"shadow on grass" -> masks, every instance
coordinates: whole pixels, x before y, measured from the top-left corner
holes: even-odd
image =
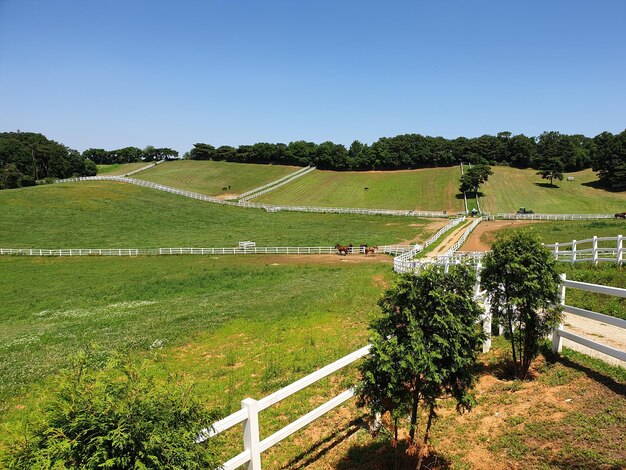
[[[335,467],[338,470],[374,470],[393,469],[402,470],[415,469],[417,462],[417,456],[410,456],[406,454],[406,442],[404,441],[398,443],[397,449],[392,447],[388,442],[384,442],[379,440],[365,445],[354,445],[348,451],[346,456],[339,461]],[[435,452],[431,452],[429,456],[424,458],[422,465],[423,469],[438,470],[449,469],[451,465],[450,460]],[[396,452],[397,454],[397,466],[394,464]]]
[[[621,186],[614,188],[606,185],[602,183],[598,180],[593,181],[581,183],[582,186],[591,187],[589,188],[604,190],[604,191],[618,193],[626,191],[626,186]]]
[[[303,450],[300,454],[296,456],[289,462],[282,467],[282,469],[305,469],[316,462],[327,454],[327,453],[364,427],[364,422],[362,418],[356,418],[351,421],[344,427],[336,429],[333,433],[322,440]]]
[[[555,184],[539,182],[535,182],[534,185],[544,188],[554,189],[558,189],[559,187],[559,186]]]
[[[567,367],[583,373],[590,379],[601,384],[613,392],[619,395],[626,396],[626,382],[621,382],[600,370],[581,363],[577,361],[564,356],[553,353],[548,345],[543,345],[541,351],[547,362],[553,364],[557,362]],[[613,367],[607,364],[601,368],[607,367],[608,368]]]

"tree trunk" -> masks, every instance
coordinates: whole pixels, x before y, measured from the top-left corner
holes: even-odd
[[[516,377],[518,374],[518,370],[516,352],[515,342],[514,335],[511,313],[510,312],[508,316],[509,328],[509,332],[511,336],[512,353],[514,366],[514,371]]]
[[[398,470],[398,431],[397,418],[398,417],[394,418],[394,439],[395,443],[394,454],[394,470]]]
[[[428,441],[429,435],[429,433],[435,413],[434,412],[434,404],[431,404],[430,407],[428,420],[425,433],[423,442],[423,446],[426,446]],[[419,453],[419,459],[417,465],[417,470],[420,470],[422,463],[424,454],[421,450]]]
[[[410,421],[409,442],[411,444],[415,442],[415,436],[417,425],[417,418],[419,398],[419,393],[418,380],[416,380],[415,385],[413,396],[413,401]]]

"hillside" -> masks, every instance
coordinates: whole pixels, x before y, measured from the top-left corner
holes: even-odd
[[[481,199],[482,209],[491,213],[504,212],[514,212],[521,207],[526,207],[537,213],[610,213],[626,211],[626,192],[613,192],[597,187],[597,176],[591,169],[565,174],[565,181],[555,181],[556,187],[550,187],[549,182],[536,174],[536,170],[528,169],[519,169],[498,166],[492,168],[494,173],[481,191],[485,194]],[[574,181],[567,181],[567,177],[573,177]]]
[[[253,201],[275,204],[324,206],[335,207],[383,208],[413,210],[460,211],[464,208],[462,199],[457,198],[460,169],[456,167],[426,169],[387,171],[343,172],[317,170],[302,177],[287,185],[266,194]]]
[[[236,246],[239,241],[252,240],[259,246],[334,246],[337,242],[375,245],[392,244],[417,238],[423,240],[435,230],[428,228],[430,221],[404,217],[298,213],[290,212],[267,213],[263,210],[229,207],[186,198],[172,194],[128,184],[111,182],[80,182],[0,191],[0,246],[4,248],[138,248],[165,247],[223,247]]]
[[[184,160],[167,162],[133,176],[139,179],[214,196],[225,194],[240,194],[246,191],[276,180],[284,176],[297,171],[300,167],[281,165],[253,164],[246,164],[216,161],[197,161]]]

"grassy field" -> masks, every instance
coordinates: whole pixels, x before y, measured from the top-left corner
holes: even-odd
[[[244,397],[260,398],[367,343],[367,323],[377,314],[376,300],[393,275],[387,264],[293,264],[280,257],[250,258],[153,258],[129,259],[93,258],[57,259],[0,258],[0,361],[0,421],[0,441],[6,442],[9,430],[25,419],[37,417],[39,400],[46,396],[58,369],[66,364],[71,355],[96,342],[94,362],[102,362],[113,350],[124,351],[132,360],[147,360],[146,371],[158,378],[176,374],[195,383],[195,392],[211,407],[220,407],[225,414],[236,410]],[[553,467],[577,462],[584,467],[595,461],[603,468],[618,468],[626,463],[621,436],[626,417],[621,411],[626,405],[626,371],[566,350],[562,359],[547,355],[534,365],[534,380],[523,383],[509,379],[506,370],[507,345],[500,339],[494,339],[495,351],[483,356],[477,393],[478,403],[472,413],[458,416],[449,401],[441,401],[440,419],[433,428],[434,457],[451,468],[470,468],[483,464],[500,470],[514,463],[522,468]],[[385,440],[371,438],[363,424],[364,412],[350,402],[263,454],[264,468],[386,468],[394,451]],[[349,386],[355,380],[354,368],[324,380],[261,414],[263,438]],[[241,431],[234,429],[223,446],[225,459],[241,449]],[[616,269],[611,276],[624,276]]]
[[[139,248],[162,247],[231,247],[243,240],[253,240],[260,246],[334,246],[337,242],[376,245],[390,244],[418,238],[424,241],[432,232],[428,227],[429,221],[412,218],[330,214],[313,214],[288,212],[268,213],[262,210],[220,206],[129,184],[109,182],[81,182],[0,191],[0,246],[6,248]]]
[[[165,162],[153,168],[137,174],[136,178],[191,191],[214,196],[225,194],[240,194],[246,191],[266,184],[298,170],[301,167],[279,165],[249,164],[215,161],[199,161],[183,160],[177,161]]]
[[[601,219],[599,220],[576,221],[560,222],[544,222],[534,223],[525,227],[524,228],[539,235],[544,243],[551,244],[556,242],[563,243],[570,242],[575,239],[580,240],[592,238],[593,236],[604,237],[613,237],[621,234],[626,236],[626,221],[619,219]],[[518,229],[513,224],[512,226],[503,228],[504,232]]]
[[[483,188],[484,197],[480,198],[483,211],[494,212],[515,212],[521,207],[525,207],[537,213],[612,213],[626,211],[626,192],[611,192],[596,187],[595,183],[597,179],[596,175],[591,169],[565,174],[566,180],[554,183],[559,187],[550,187],[548,181],[542,179],[537,175],[535,170],[524,170],[507,167],[492,167],[494,173]],[[573,176],[575,181],[567,181],[567,176]]]
[[[2,424],[14,423],[36,412],[36,403],[46,394],[56,372],[67,364],[72,355],[95,343],[96,359],[102,362],[113,350],[125,352],[128,357],[154,359],[152,368],[157,374],[182,373],[192,376],[197,391],[213,407],[219,407],[226,413],[234,411],[245,396],[262,396],[366,344],[368,322],[376,310],[376,301],[392,274],[388,264],[372,263],[355,265],[296,262],[279,257],[152,257],[132,259],[122,258],[34,258],[0,257],[0,355],[0,413]],[[343,386],[335,376],[331,385],[325,381],[265,418],[275,429],[287,418],[310,406],[309,399],[321,400],[330,388]],[[4,441],[6,429],[0,425],[0,441]]]
[[[138,169],[144,167],[149,164],[145,162],[133,162],[135,163],[119,164],[101,165],[97,165],[98,171],[98,175],[105,175],[112,176],[123,175],[127,173]]]
[[[253,201],[276,204],[342,207],[377,208],[405,209],[410,210],[458,211],[463,210],[463,200],[457,198],[460,171],[458,167],[397,171],[338,172],[316,170],[274,191],[268,193]]]

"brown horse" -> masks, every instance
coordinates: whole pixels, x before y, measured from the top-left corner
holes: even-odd
[[[378,246],[373,246],[375,247],[367,247],[365,250],[365,256],[367,256],[370,252],[373,256],[378,248]]]
[[[346,256],[350,250],[350,247],[348,246],[343,246],[338,243],[335,246],[336,250],[337,250],[339,255],[341,255]]]

